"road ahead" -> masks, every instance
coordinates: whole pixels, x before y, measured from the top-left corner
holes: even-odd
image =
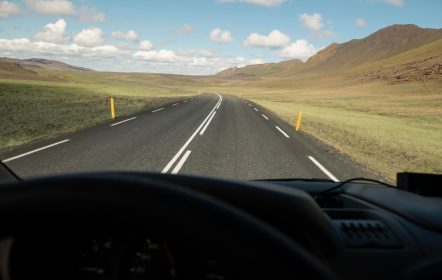
[[[69,172],[113,170],[127,170],[190,174],[242,179],[297,178],[317,178],[337,180],[343,180],[351,177],[368,176],[366,172],[355,165],[349,160],[309,137],[293,131],[291,127],[257,105],[234,96],[213,94],[205,94],[153,110],[92,127],[60,138],[26,147],[1,155],[2,160],[20,176],[26,177]]]

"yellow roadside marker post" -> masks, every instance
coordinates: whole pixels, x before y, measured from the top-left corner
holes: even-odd
[[[296,131],[299,131],[301,123],[302,116],[302,112],[299,112],[297,121],[296,126]]]
[[[114,119],[116,118],[115,109],[114,98],[112,97],[110,97],[110,104],[111,118]]]

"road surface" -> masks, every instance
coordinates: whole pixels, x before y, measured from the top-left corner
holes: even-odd
[[[49,141],[38,143],[1,155],[2,160],[21,177],[29,177],[52,174],[88,171],[119,170],[146,171],[200,175],[241,179],[300,178],[314,178],[341,181],[352,177],[369,176],[366,171],[356,165],[350,160],[317,141],[297,131],[264,109],[249,101],[234,96],[214,94],[204,94],[150,111],[122,118]]]

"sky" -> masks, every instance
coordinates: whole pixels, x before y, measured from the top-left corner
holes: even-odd
[[[442,28],[442,0],[436,0],[194,0],[126,0],[122,1],[106,0],[0,0],[0,57],[10,57],[23,59],[35,57],[57,60],[76,65],[104,71],[149,72],[201,75],[212,74],[227,68],[293,59],[306,60],[320,50],[334,42],[340,43],[368,36],[381,28],[394,24],[414,24],[426,28]]]

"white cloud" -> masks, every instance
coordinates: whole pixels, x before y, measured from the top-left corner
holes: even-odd
[[[138,51],[133,54],[135,58],[149,61],[162,62],[169,63],[178,62],[183,60],[183,57],[176,55],[174,51],[168,50],[162,50],[156,51],[152,50],[150,51]]]
[[[209,35],[210,40],[220,43],[228,43],[233,41],[233,38],[230,31],[226,30],[223,30],[219,28],[216,28],[212,30]]]
[[[271,49],[280,48],[285,46],[289,44],[290,42],[290,37],[283,33],[278,30],[272,30],[267,36],[258,34],[259,33],[253,33],[249,35],[243,43],[244,47],[253,47]]]
[[[301,15],[299,15],[299,20],[302,24],[302,25],[308,29],[312,32],[318,32],[321,30],[322,26],[322,15],[318,13],[311,14],[305,13]]]
[[[145,51],[149,51],[153,49],[153,45],[150,41],[146,40],[144,40],[139,43],[139,49]]]
[[[12,15],[16,15],[20,13],[20,9],[19,6],[13,3],[6,1],[0,1],[0,18],[5,18]]]
[[[58,21],[54,23],[50,23],[44,26],[43,31],[36,33],[34,37],[36,40],[41,41],[55,43],[61,43],[67,40],[67,37],[65,31],[66,27],[66,23],[64,19],[59,19]]]
[[[260,58],[257,58],[253,59],[249,61],[249,65],[263,64],[266,62],[262,59]]]
[[[213,50],[187,50],[175,52],[171,50],[147,51],[139,51],[133,52],[110,45],[102,45],[91,47],[82,46],[76,43],[60,44],[40,41],[36,42],[32,42],[26,38],[19,38],[15,39],[0,39],[0,54],[5,56],[14,57],[27,57],[34,56],[51,59],[61,60],[76,65],[101,70],[126,71],[134,71],[168,73],[193,74],[212,74],[230,67],[241,67],[245,66],[246,60],[242,57],[220,57],[214,56]]]
[[[86,56],[107,57],[115,57],[116,54],[120,53],[120,51],[117,47],[110,45],[103,45],[99,46],[93,47],[89,50],[90,51],[85,53]]]
[[[364,19],[360,18],[358,19],[356,19],[355,24],[357,27],[361,27],[361,28],[366,26],[366,21]]]
[[[327,26],[325,29],[322,20],[322,15],[318,13],[313,13],[311,14],[305,13],[303,14],[298,16],[298,18],[302,25],[310,31],[312,35],[316,38],[321,39],[329,37],[330,38],[335,36],[331,22],[328,22]]]
[[[277,6],[281,4],[287,0],[218,0],[218,2],[223,3],[231,3],[240,2],[253,4],[265,6]]]
[[[284,58],[297,59],[301,59],[299,60],[305,61],[310,57],[317,53],[318,49],[316,49],[313,45],[308,43],[306,40],[302,39],[298,40],[297,40],[277,53],[280,56]]]
[[[187,24],[184,24],[178,29],[178,33],[181,34],[188,34],[193,32],[193,30],[192,26]]]
[[[127,41],[137,41],[139,38],[138,34],[134,31],[133,30],[129,30],[129,31],[125,33],[120,31],[116,31],[112,32],[112,37],[118,40]]]
[[[86,6],[82,6],[78,14],[78,18],[82,21],[89,22],[98,22],[100,23],[105,22],[106,18],[105,14],[101,12],[99,12],[94,8]]]
[[[58,15],[75,15],[75,8],[71,1],[65,0],[25,0],[27,6],[30,10],[39,14]]]
[[[404,4],[404,0],[381,0],[381,1],[386,3],[387,4],[398,6],[403,6]]]
[[[214,57],[216,51],[213,49],[203,49],[195,50],[189,49],[187,50],[181,50],[177,51],[177,54],[182,56],[201,57]]]
[[[95,47],[101,45],[103,41],[101,29],[97,28],[87,28],[89,29],[84,29],[80,32],[74,37],[74,42],[81,46],[88,47]]]

